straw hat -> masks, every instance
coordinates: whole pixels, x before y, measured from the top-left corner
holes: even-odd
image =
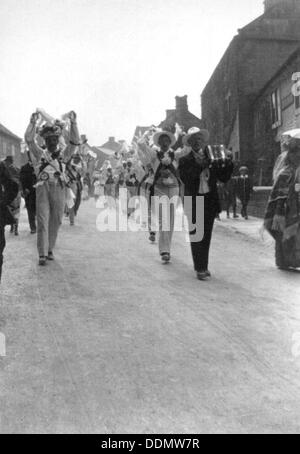
[[[193,127],[189,129],[187,133],[184,137],[184,144],[187,145],[191,137],[196,134],[200,134],[202,135],[205,142],[208,142],[209,138],[209,134],[208,130],[204,129],[201,129],[197,127]]]
[[[157,146],[159,146],[159,140],[161,136],[167,136],[170,138],[171,142],[171,147],[176,143],[176,139],[174,135],[171,132],[167,131],[158,131],[160,132],[156,132],[153,136],[153,143]]]
[[[62,129],[61,125],[57,124],[53,124],[47,123],[40,129],[39,134],[43,139],[45,139],[52,136],[60,137],[62,134]]]
[[[298,139],[300,139],[300,129],[298,128],[299,129],[295,129],[287,131],[282,134],[282,137],[287,137],[287,136],[291,138]]]

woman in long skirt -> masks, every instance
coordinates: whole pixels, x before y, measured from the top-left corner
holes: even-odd
[[[289,270],[300,267],[300,129],[288,132],[283,135],[287,137],[287,150],[279,158],[274,170],[274,183],[266,211],[264,224],[266,228],[275,240],[275,258],[277,267],[282,270]]]

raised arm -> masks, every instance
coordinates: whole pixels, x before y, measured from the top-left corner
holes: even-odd
[[[37,162],[39,161],[41,157],[43,152],[42,148],[40,148],[36,141],[37,130],[38,114],[34,112],[31,116],[29,125],[28,126],[25,133],[25,140],[30,152],[33,159]]]
[[[175,159],[178,163],[180,159],[185,156],[191,152],[191,148],[188,146],[184,146],[181,148],[177,148],[174,152]]]
[[[145,139],[142,139],[138,141],[138,155],[141,161],[145,166],[150,164],[151,165],[153,164],[157,156],[156,150],[152,148],[146,143]]]
[[[64,160],[67,161],[72,155],[80,145],[80,137],[77,124],[77,117],[75,112],[71,111],[69,114],[70,124],[69,142],[64,152]]]

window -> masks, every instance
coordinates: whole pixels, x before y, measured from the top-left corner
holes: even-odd
[[[277,128],[281,123],[281,108],[280,97],[280,93],[279,89],[276,89],[271,95],[271,114],[272,124],[272,128]]]
[[[231,110],[231,94],[230,89],[225,97],[226,111],[227,114],[230,114]]]
[[[15,145],[12,144],[11,147],[11,153],[14,158],[15,155]]]
[[[261,114],[260,110],[258,110],[255,115],[254,120],[254,136],[256,139],[259,135],[261,120]],[[260,109],[260,106],[257,108]]]
[[[295,110],[297,113],[300,113],[300,72],[294,72],[292,76],[292,80],[295,81],[292,87],[292,94],[294,98],[294,102]]]

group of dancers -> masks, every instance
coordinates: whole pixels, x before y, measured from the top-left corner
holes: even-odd
[[[196,275],[199,280],[208,280],[211,276],[209,269],[209,254],[214,222],[221,210],[218,188],[219,183],[227,185],[231,180],[234,167],[232,153],[222,146],[216,147],[209,146],[209,131],[192,126],[187,132],[179,131],[173,132],[152,127],[137,142],[131,153],[115,155],[115,162],[107,161],[95,172],[92,184],[95,199],[102,195],[116,198],[121,188],[127,188],[128,198],[143,194],[149,202],[148,223],[150,241],[155,242],[158,235],[158,250],[162,261],[165,265],[170,262],[177,201],[182,200],[188,224],[192,256]],[[68,215],[72,226],[81,201],[87,190],[87,169],[82,148],[83,144],[78,130],[76,113],[72,111],[65,115],[60,121],[46,115],[44,111],[38,109],[31,117],[24,137],[28,148],[28,163],[22,168],[19,176],[28,214],[31,233],[37,233],[38,262],[41,267],[54,259],[54,249],[64,213]],[[275,166],[274,185],[266,212],[265,226],[276,241],[276,265],[285,270],[300,267],[300,129],[284,133],[284,150]],[[2,269],[3,253],[5,245],[5,225],[10,225],[17,235],[17,217],[14,212],[13,204],[18,198],[20,188],[12,171],[12,162],[1,162],[0,170],[0,273]],[[168,211],[159,210],[157,229],[152,226],[152,202],[153,198],[166,198],[171,201]],[[245,167],[240,174],[241,184],[245,185],[248,176]],[[199,218],[199,197],[204,203],[204,210]],[[248,216],[243,205],[243,216]],[[203,234],[198,237],[199,229]],[[128,217],[133,212],[129,210]]]

